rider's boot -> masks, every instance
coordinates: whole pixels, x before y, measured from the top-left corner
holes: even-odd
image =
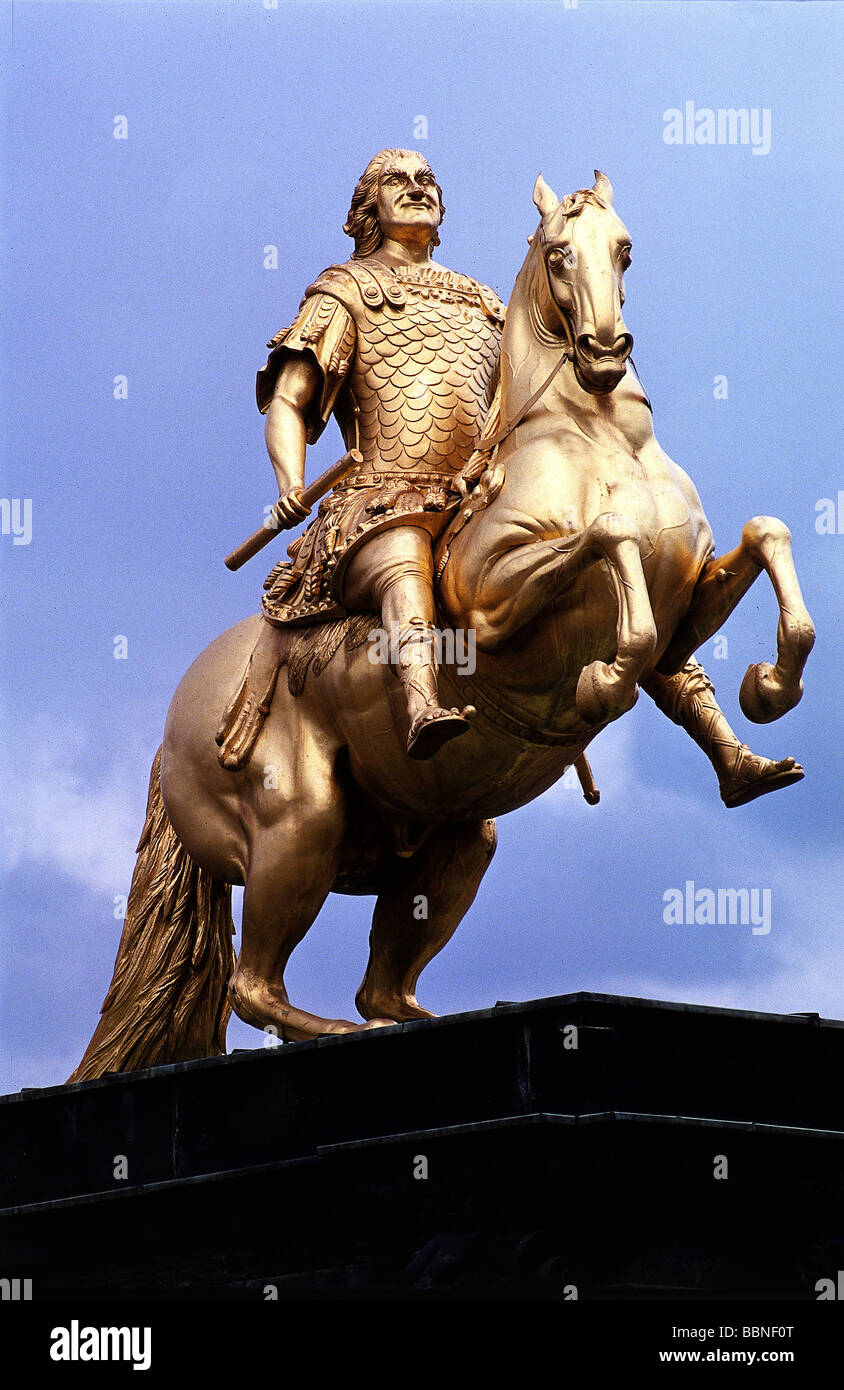
[[[404,688],[409,720],[407,752],[410,757],[420,760],[433,756],[445,743],[467,731],[471,717],[475,712],[474,707],[444,709],[439,705],[435,646],[436,628],[421,618],[412,618],[399,633],[395,668]]]
[[[689,733],[711,761],[719,781],[721,799],[728,808],[739,806],[771,791],[801,780],[804,775],[803,768],[791,757],[775,761],[753,754],[747,745],[740,743],[717,702],[712,683],[703,668],[695,660],[689,660],[679,672],[669,678],[655,674],[643,684],[661,710]]]

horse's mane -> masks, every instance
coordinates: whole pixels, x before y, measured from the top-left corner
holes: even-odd
[[[583,188],[563,197],[559,202],[559,207],[565,217],[573,217],[578,215],[588,202],[602,209],[608,209],[608,204],[591,188]]]

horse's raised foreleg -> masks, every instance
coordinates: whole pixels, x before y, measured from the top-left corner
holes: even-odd
[[[397,1021],[434,1016],[420,1006],[415,997],[416,983],[422,970],[445,945],[470,906],[494,852],[496,843],[495,821],[485,820],[442,826],[432,832],[419,851],[408,859],[394,858],[376,904],[371,931],[369,963],[356,1000],[359,1012],[365,1019],[388,1018]]]
[[[634,523],[622,515],[610,513],[598,517],[587,529],[586,535],[594,531],[595,540],[606,562],[618,605],[616,656],[610,664],[595,660],[581,671],[576,690],[576,704],[579,715],[586,723],[599,724],[618,717],[632,707],[638,697],[638,682],[656,649],[658,636],[641,560],[640,533]]]
[[[792,557],[790,533],[784,523],[772,517],[755,517],[745,525],[740,546],[725,556],[709,561],[701,573],[688,611],[660,661],[657,669],[668,676],[680,670],[699,644],[715,634],[761,572],[769,574],[779,605],[776,666],[766,662],[749,666],[741,686],[740,705],[747,718],[762,724],[780,717],[798,703],[803,693],[802,672],[815,640],[814,628],[804,602]]]
[[[617,600],[617,631],[616,654],[612,662],[593,661],[583,668],[576,689],[577,712],[587,724],[605,723],[616,718],[632,707],[638,697],[638,679],[647,667],[657,644],[657,632],[642,565],[640,532],[635,523],[621,513],[609,512],[600,515],[575,537],[530,542],[509,549],[490,560],[474,593],[468,622],[475,631],[478,648],[492,652],[570,586],[584,570],[599,561],[604,561]]]

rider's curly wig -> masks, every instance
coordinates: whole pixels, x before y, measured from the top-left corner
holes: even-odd
[[[381,151],[371,159],[356,185],[347,219],[343,229],[345,233],[354,239],[355,247],[352,258],[358,259],[371,255],[380,247],[384,238],[376,213],[379,177],[384,166],[391,159],[402,156],[425,158],[416,151],[392,148]],[[435,182],[439,205],[441,223],[445,213],[442,191],[439,184]],[[431,249],[441,243],[436,230],[430,242]]]

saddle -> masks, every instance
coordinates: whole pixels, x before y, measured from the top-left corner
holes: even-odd
[[[241,680],[227,705],[215,737],[220,765],[230,771],[240,771],[248,765],[269,711],[282,666],[288,670],[288,688],[292,696],[302,695],[309,672],[318,677],[342,645],[350,652],[363,645],[371,632],[381,624],[375,613],[352,613],[334,621],[303,629],[279,628],[264,619]],[[600,797],[585,753],[581,752],[573,762],[586,801],[591,805],[598,804]]]

